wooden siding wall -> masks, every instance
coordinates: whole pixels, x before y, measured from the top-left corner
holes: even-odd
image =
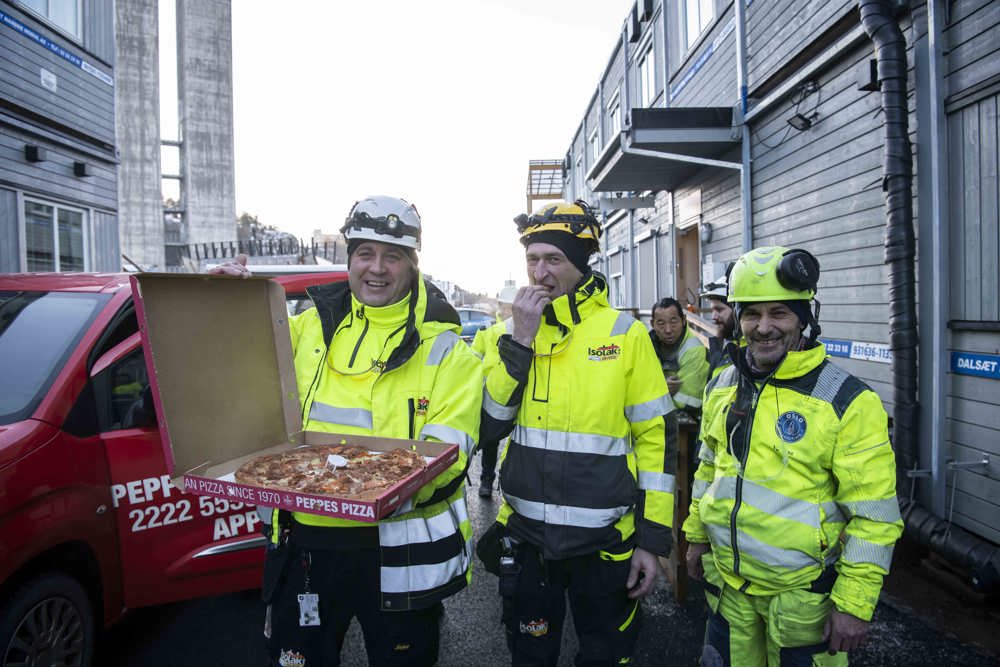
[[[17,195],[16,191],[0,188],[0,273],[9,273],[21,271],[20,258],[20,247],[17,202]]]
[[[1000,481],[996,475],[996,461],[1000,454],[1000,396],[998,381],[994,379],[951,374],[949,379],[947,424],[950,442],[945,457],[960,462],[980,461],[984,452],[991,457],[990,475],[981,468],[951,471],[946,478],[947,491],[946,498],[951,498],[954,491],[954,504],[949,503],[955,523],[1000,545],[1000,525],[996,519],[1000,514]],[[997,334],[985,334],[981,332],[955,332],[952,336],[953,349],[997,353]]]
[[[641,309],[648,308],[657,298],[656,286],[654,282],[656,271],[654,267],[655,261],[655,252],[656,236],[654,234],[638,242],[636,250],[638,254],[638,266],[637,270],[639,283],[637,307]]]
[[[1000,159],[1000,128],[998,124],[1000,60],[1000,2],[985,0],[960,0],[950,6],[950,23],[944,31],[947,53],[944,63],[946,73],[949,168],[949,196],[951,283],[951,319],[1000,321],[1000,267],[1000,218],[997,164]],[[1000,458],[1000,380],[952,374],[948,375],[947,409],[948,446],[946,457],[960,462],[979,461],[986,452],[994,462]],[[981,468],[952,471],[946,478],[948,507],[956,524],[1000,544],[1000,483],[995,462],[988,473]],[[983,331],[954,331],[949,351],[996,354],[1000,347],[1000,333]]]
[[[694,76],[686,84],[671,101],[668,93],[668,105],[674,107],[729,106],[738,101],[735,65],[735,30],[733,30],[718,46]],[[670,71],[670,90],[674,89],[707,49],[711,48],[716,37],[722,33],[733,13],[731,2],[728,11],[722,12],[717,8],[716,22],[706,36],[690,51],[679,53],[683,43],[675,36],[668,63]],[[677,0],[671,0],[669,17],[681,16]]]
[[[714,263],[723,263],[737,259],[742,252],[742,217],[739,173],[731,170],[712,170],[701,173],[693,181],[702,189],[702,223],[711,224],[713,230],[711,242],[701,244],[702,258],[710,254]],[[683,195],[683,191],[678,191],[679,196]]]
[[[92,214],[92,227],[93,233],[91,246],[93,261],[93,270],[100,272],[118,272],[122,270],[122,261],[120,257],[119,235],[117,215],[113,212],[94,210]]]
[[[1000,74],[1000,4],[994,0],[957,0],[950,4],[949,24],[943,34],[948,47],[946,62],[946,83],[949,97],[983,83]]]
[[[3,97],[15,104],[83,134],[97,142],[112,146],[115,142],[114,87],[85,71],[6,26],[0,26],[3,36],[0,40],[0,78],[4,83]],[[81,47],[9,5],[4,4],[3,9],[32,29],[111,76],[111,68],[96,59]],[[41,69],[54,73],[57,80],[57,89],[54,93],[40,84]]]
[[[998,284],[1000,253],[998,200],[1000,196],[997,165],[1000,154],[998,111],[999,96],[994,94],[948,114],[948,124],[950,154],[950,218],[952,227],[950,248],[953,279],[951,285],[951,319],[1000,321],[1000,288]]]
[[[607,106],[613,97],[616,90],[620,90],[620,104],[624,105],[625,96],[623,88],[624,64],[624,53],[619,39],[614,56],[607,69],[602,79],[604,93],[602,119],[605,143],[612,137],[619,133],[621,127],[610,127],[606,110]],[[628,110],[622,107],[621,112],[623,118],[627,116]]]
[[[799,112],[820,114],[814,125],[802,133],[790,127],[785,120],[795,111],[792,100],[778,106],[753,128],[753,191],[754,245],[781,245],[803,247],[817,256],[822,267],[817,299],[822,303],[821,322],[825,338],[888,343],[888,293],[883,241],[886,220],[881,186],[884,143],[879,94],[856,90],[856,72],[871,58],[871,46],[866,44],[835,64],[831,70],[818,78],[819,90],[807,96],[799,105]],[[840,358],[837,362],[872,386],[891,410],[891,365]]]
[[[114,0],[87,0],[84,4],[84,48],[107,65],[114,66],[115,56]]]
[[[801,50],[810,37],[820,35],[845,14],[856,9],[856,0],[838,0],[823,2],[803,2],[799,0],[777,0],[768,2],[754,2],[746,11],[748,75],[748,90],[753,90],[773,75]]]
[[[0,121],[0,183],[23,190],[28,194],[53,199],[83,207],[95,206],[104,209],[117,210],[117,169],[114,163],[96,159],[92,154],[81,152],[51,140],[43,140],[31,134],[6,126]],[[31,164],[24,159],[24,147],[27,143],[38,145],[47,151],[47,160]],[[74,161],[86,162],[90,175],[83,177],[74,176],[73,165]]]

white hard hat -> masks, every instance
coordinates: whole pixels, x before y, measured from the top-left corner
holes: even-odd
[[[702,298],[717,298],[722,300],[728,302],[728,284],[727,275],[723,274],[704,286],[702,291],[699,296]]]
[[[347,241],[358,239],[371,240],[420,250],[421,220],[416,208],[404,199],[379,195],[367,197],[355,203],[340,231]]]

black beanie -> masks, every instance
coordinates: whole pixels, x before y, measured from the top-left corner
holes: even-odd
[[[590,273],[589,258],[594,251],[592,242],[582,239],[567,232],[552,230],[545,230],[523,236],[519,241],[526,247],[533,243],[545,243],[553,245],[563,252],[567,258],[581,273],[586,274]]]
[[[803,329],[807,325],[811,324],[812,320],[812,314],[809,302],[805,300],[786,300],[781,302],[788,307],[798,318]]]
[[[360,244],[372,240],[372,239],[357,238],[348,240],[347,244],[348,266],[350,263],[350,258]],[[418,266],[418,257],[415,249],[405,246],[399,245],[398,247],[407,254],[414,266]],[[388,244],[392,246],[396,244]]]

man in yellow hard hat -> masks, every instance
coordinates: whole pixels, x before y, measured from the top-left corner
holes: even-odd
[[[846,665],[847,652],[862,645],[902,526],[895,488],[895,461],[888,434],[886,414],[878,395],[863,383],[828,360],[823,345],[816,340],[820,328],[812,306],[820,270],[817,260],[804,250],[762,246],[741,256],[730,274],[729,293],[746,347],[729,346],[733,363],[706,386],[699,457],[689,516],[683,527],[690,544],[686,558],[690,575],[703,580],[710,609],[702,665]]]
[[[503,502],[495,524],[480,541],[479,551],[487,568],[499,574],[505,627],[513,665],[555,665],[558,657],[568,594],[580,650],[576,664],[628,664],[636,640],[641,614],[638,600],[652,589],[658,570],[657,555],[667,555],[671,547],[675,454],[676,441],[665,442],[664,422],[674,409],[645,327],[633,317],[608,305],[606,280],[588,266],[588,257],[597,250],[601,228],[586,203],[556,203],[516,219],[527,262],[529,283],[514,298],[510,333],[497,329],[495,340],[484,349],[484,387],[481,441],[497,441],[511,434],[500,468]]]

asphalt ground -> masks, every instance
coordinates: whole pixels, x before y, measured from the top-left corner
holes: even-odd
[[[134,611],[104,636],[93,664],[97,667],[264,667],[266,663],[262,633],[263,609],[256,590]],[[903,597],[885,593],[877,609],[866,646],[851,654],[851,664],[878,667],[940,667],[944,665],[995,667],[1000,664],[1000,655],[990,654],[971,643],[964,643],[945,628],[925,622],[926,615],[914,611]],[[446,600],[439,667],[502,667],[510,663],[500,619],[500,606],[496,578],[482,570],[481,563],[475,558],[472,587]],[[698,665],[706,610],[697,582],[692,582],[686,601],[678,602],[664,576],[660,578],[652,594],[643,602],[643,626],[632,664],[637,667]],[[476,535],[480,535],[493,521],[500,502],[496,491],[491,499],[478,498],[479,457],[470,470],[469,509]],[[349,631],[342,657],[343,667],[364,667],[367,663],[360,630],[355,622]],[[577,643],[569,623],[558,666],[572,666]],[[1000,622],[996,623],[995,632],[1000,635]]]

